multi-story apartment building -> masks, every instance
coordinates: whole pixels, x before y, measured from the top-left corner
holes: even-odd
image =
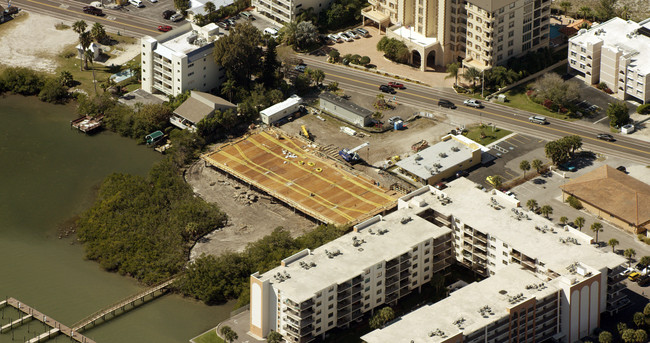
[[[252,6],[254,6],[256,12],[266,17],[280,25],[291,22],[296,20],[296,16],[302,11],[312,8],[314,13],[318,13],[322,10],[327,9],[332,0],[256,0],[252,0]]]
[[[451,230],[434,224],[414,215],[403,217],[407,211],[398,215],[378,216],[354,227],[354,231],[312,251],[307,249],[283,260],[280,266],[262,274],[256,273],[251,276],[250,332],[257,337],[266,337],[271,330],[281,333],[288,342],[308,342],[334,328],[347,326],[379,306],[394,302],[430,281],[434,273],[443,273],[451,261]]]
[[[583,29],[569,39],[568,61],[569,72],[575,74],[589,84],[605,83],[612,90],[615,97],[622,100],[634,100],[641,103],[648,103],[650,99],[650,64],[646,61],[650,60],[650,18],[639,23],[619,18],[614,18],[599,25],[592,26],[589,30]]]
[[[606,311],[615,312],[630,301],[621,292],[625,287],[620,283],[625,277],[620,273],[626,260],[621,256],[593,247],[591,237],[569,228],[559,228],[546,219],[515,207],[517,201],[499,192],[483,192],[467,179],[459,178],[442,191],[427,186],[399,200],[398,208],[418,208],[422,202],[429,204],[425,212],[431,220],[449,223],[452,228],[456,261],[489,278],[453,293],[443,301],[417,310],[384,329],[375,331],[362,338],[369,343],[396,341],[394,337],[399,333],[402,341],[463,342],[482,342],[543,341],[551,337],[561,342],[574,342],[591,333],[600,324],[600,314]]]
[[[369,0],[371,5],[362,11],[363,16],[383,26],[388,27],[386,36],[402,40],[411,50],[411,62],[420,66],[421,70],[438,65],[444,66],[450,63],[463,60],[465,65],[484,70],[500,64],[506,63],[508,59],[549,45],[550,0]]]
[[[225,78],[225,70],[216,64],[212,55],[214,42],[218,38],[219,28],[213,23],[201,27],[192,23],[188,23],[180,27],[155,37],[146,36],[141,39],[142,89],[150,93],[159,93],[176,96],[188,90],[210,91],[219,86]]]

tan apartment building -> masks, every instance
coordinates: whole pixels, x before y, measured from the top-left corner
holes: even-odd
[[[642,103],[648,103],[650,99],[650,88],[648,84],[650,80],[650,64],[646,61],[650,60],[650,18],[639,23],[619,18],[614,18],[599,25],[594,25],[588,30],[582,29],[574,36],[569,39],[568,64],[569,72],[573,73],[590,85],[604,83],[613,91],[613,96],[622,100],[632,100]]]
[[[281,26],[286,23],[288,23],[296,20],[297,15],[302,11],[312,8],[315,14],[323,10],[328,8],[332,0],[253,0],[251,5],[255,7],[254,11],[273,21],[277,24]]]

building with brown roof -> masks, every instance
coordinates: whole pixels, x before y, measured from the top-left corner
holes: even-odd
[[[237,107],[236,105],[224,99],[211,94],[198,91],[191,91],[191,96],[180,105],[174,112],[170,119],[170,123],[182,129],[196,130],[196,125],[199,121],[218,110],[222,112],[231,109],[236,111]]]
[[[581,201],[585,209],[626,230],[636,234],[644,232],[650,228],[650,185],[640,181],[608,165],[606,165],[570,181],[561,187],[564,199],[572,195]]]

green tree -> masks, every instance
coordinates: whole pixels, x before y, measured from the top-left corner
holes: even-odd
[[[264,53],[264,60],[262,66],[262,80],[266,88],[272,88],[276,85],[278,78],[277,73],[280,63],[277,58],[277,49],[276,51],[277,43],[275,40],[271,39],[267,44],[267,47]]]
[[[283,341],[283,336],[279,333],[276,331],[271,331],[267,336],[267,343],[282,343]]]
[[[637,329],[634,336],[637,343],[644,343],[648,342],[648,335],[646,331],[642,329]],[[643,323],[645,324],[645,319]]]
[[[549,214],[552,214],[553,212],[553,208],[549,205],[545,205],[540,208],[540,210],[541,214],[548,219]]]
[[[221,94],[227,96],[229,101],[232,102],[232,97],[236,87],[235,81],[231,79],[228,79],[221,84]]]
[[[459,73],[460,71],[460,66],[458,62],[453,63],[449,64],[446,67],[446,72],[449,74],[445,76],[445,79],[454,78],[454,86],[457,86]]]
[[[650,303],[647,303],[644,307],[643,313],[646,317],[650,317]]]
[[[610,120],[610,126],[615,127],[620,127],[628,123],[630,118],[627,106],[624,101],[613,101],[608,104],[608,107],[606,112],[608,117]]]
[[[87,23],[86,22],[82,20],[77,20],[72,26],[73,31],[80,35],[81,33],[85,31],[87,27]]]
[[[592,14],[592,9],[588,6],[583,6],[579,8],[578,13],[583,17],[581,18],[588,19]]]
[[[561,216],[559,220],[560,222],[563,226],[566,225],[567,221],[568,223],[568,218],[565,216]]]
[[[98,23],[95,23],[92,27],[90,31],[92,36],[95,41],[101,44],[102,43],[106,40],[107,36],[106,32],[102,24]]]
[[[627,324],[623,322],[619,322],[618,324],[617,322],[617,330],[618,334],[622,336],[623,332],[628,329]]]
[[[546,157],[550,159],[554,165],[558,165],[568,160],[569,158],[569,151],[568,146],[559,141],[551,141],[545,144],[545,153]]]
[[[617,0],[600,0],[596,9],[596,15],[599,21],[604,22],[617,16],[616,4]]]
[[[538,206],[538,204],[536,200],[534,199],[529,199],[526,204],[526,205],[530,211],[535,211]]]
[[[335,63],[339,61],[340,57],[340,53],[338,50],[332,49],[329,53],[330,60]]]
[[[230,30],[229,34],[222,37],[214,43],[214,54],[215,62],[225,68],[228,78],[233,79],[239,84],[247,87],[250,83],[252,75],[261,69],[262,51],[260,46],[261,42],[261,36],[259,30],[249,22],[245,22],[236,26]]]
[[[301,50],[306,48],[317,42],[319,34],[317,27],[310,22],[304,21],[296,24],[295,34],[295,38],[296,46]]]
[[[329,83],[327,87],[328,91],[334,92],[338,90],[339,89],[339,85],[337,81],[333,81]]]
[[[608,241],[608,245],[612,247],[612,252],[615,252],[615,247],[620,244],[618,240],[614,238],[612,238]]]
[[[216,7],[214,3],[210,1],[209,1],[205,3],[204,8],[205,12],[206,12],[208,17],[211,17],[212,13],[216,11]]]
[[[635,325],[639,328],[643,327],[645,324],[645,317],[643,313],[641,312],[635,312],[633,316],[633,321]]]
[[[558,106],[558,110],[562,107],[566,107],[580,98],[579,88],[580,89],[579,84],[575,81],[564,81],[557,73],[546,73],[533,84],[533,88],[537,97],[543,100],[547,99]]]
[[[504,180],[502,176],[498,175],[494,175],[492,176],[491,177],[491,185],[496,189],[500,188],[503,183]]]
[[[645,267],[650,266],[650,256],[644,256],[640,258],[639,261],[640,264]]]
[[[613,336],[610,332],[606,331],[602,331],[599,335],[598,337],[599,343],[612,343],[613,341]]]
[[[570,154],[574,154],[576,150],[578,150],[582,148],[582,139],[580,136],[576,135],[569,135],[571,136],[566,136],[560,139],[562,143],[566,145],[570,152]]]
[[[293,86],[295,87],[297,93],[300,94],[304,94],[310,87],[313,80],[311,78],[308,73],[302,73],[294,78],[293,82]]]
[[[559,5],[562,9],[565,15],[568,15],[568,12],[571,7],[572,7],[572,3],[569,1],[561,1]]]
[[[513,83],[521,78],[521,74],[512,69],[509,69],[503,66],[496,66],[484,72],[485,82],[485,87],[504,87],[509,84]]]
[[[127,69],[129,69],[131,73],[133,78],[138,82],[140,81],[141,77],[141,65],[136,58],[133,59],[128,61],[125,65]]]
[[[231,343],[235,340],[238,339],[238,335],[231,327],[226,325],[226,326],[221,327],[220,331],[223,336],[224,340],[229,343]]]
[[[476,86],[476,80],[481,77],[481,71],[474,67],[470,67],[466,69],[462,75],[465,80],[473,82],[472,83],[472,87],[475,88]]]
[[[624,255],[628,260],[628,266],[631,266],[631,264],[635,255],[636,255],[636,251],[632,248],[627,248],[629,249],[624,250]]]
[[[526,173],[527,171],[531,169],[531,167],[530,163],[526,160],[522,160],[520,163],[519,167],[524,173],[524,179],[526,175]]]
[[[580,231],[584,227],[585,223],[585,218],[584,218],[580,216],[574,220],[574,224],[578,227]]]
[[[601,223],[597,222],[596,222],[592,224],[591,227],[592,232],[595,232],[596,235],[595,240],[597,244],[598,242],[598,238],[599,232],[603,232],[603,226]]]
[[[87,71],[88,67],[88,59],[86,53],[86,51],[90,51],[89,47],[92,43],[92,37],[90,33],[91,32],[83,32],[79,35],[79,39],[81,47],[82,48],[80,52],[80,61],[84,62],[79,64],[81,65],[82,64],[81,70],[86,69]]]
[[[95,95],[97,95],[97,84],[95,74],[95,69],[93,65],[94,60],[93,56],[93,52],[89,49],[88,49],[84,51],[84,63],[88,64],[89,62],[92,68],[93,83],[95,91]],[[86,69],[88,68],[86,64]]]
[[[630,13],[631,11],[629,6],[627,5],[623,5],[625,6],[622,6],[619,12],[618,16],[624,19],[625,20],[629,20],[630,18]]]
[[[279,31],[280,40],[289,46],[296,46],[296,34],[298,23],[299,22],[294,21],[286,22],[282,28]]]
[[[183,13],[181,14],[186,15],[187,13],[187,11],[190,7],[190,1],[188,0],[174,0],[174,5],[178,12]]]
[[[68,93],[67,87],[60,82],[57,78],[48,78],[45,82],[43,86],[38,95],[40,100],[46,102],[59,103],[63,103],[67,99]]]
[[[534,159],[531,163],[532,168],[534,168],[539,174],[541,171],[543,166],[543,162],[542,161],[538,159]]]
[[[384,52],[386,58],[399,63],[407,63],[410,55],[408,47],[401,41],[397,39],[392,38],[388,38],[384,36],[377,44],[377,50],[383,52]]]
[[[395,315],[393,309],[387,306],[381,309],[370,319],[369,324],[370,328],[374,329],[378,329],[383,327],[386,323],[394,319]]]
[[[61,85],[67,87],[71,87],[74,85],[74,81],[73,76],[69,71],[61,71],[58,80]]]
[[[325,73],[320,69],[314,69],[308,68],[308,72],[310,76],[314,81],[317,85],[321,85],[322,82],[325,78]]]

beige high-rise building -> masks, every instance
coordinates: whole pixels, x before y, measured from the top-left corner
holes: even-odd
[[[424,71],[427,67],[432,68],[463,60],[464,65],[484,70],[505,63],[509,59],[549,45],[550,0],[369,0],[371,5],[362,11],[363,16],[386,29],[386,36],[404,41],[411,51],[411,62]]]

